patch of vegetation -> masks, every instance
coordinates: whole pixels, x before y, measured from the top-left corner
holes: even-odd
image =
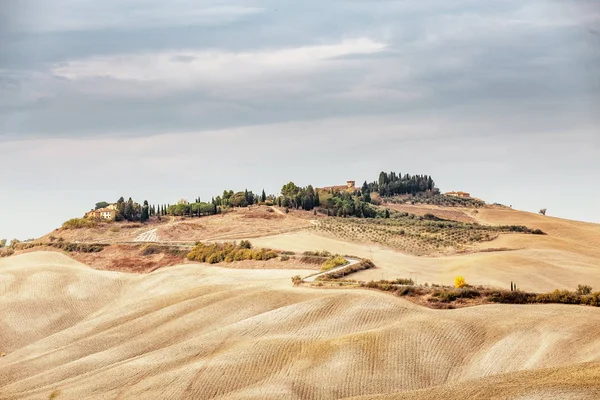
[[[305,251],[300,259],[300,262],[308,264],[315,264],[313,265],[321,264],[325,261],[323,260],[332,256],[328,251],[322,251]]]
[[[337,271],[334,271],[324,275],[317,278],[317,280],[332,280],[339,279],[351,274],[359,271],[368,269],[375,268],[374,264],[371,260],[363,259],[358,263],[351,265],[346,268],[341,269]]]
[[[513,225],[509,226],[490,226],[471,223],[445,220],[432,216],[419,216],[407,213],[394,212],[390,219],[329,218],[321,220],[311,228],[336,237],[359,242],[371,242],[415,255],[450,254],[462,251],[464,246],[493,240],[501,233],[544,234],[539,230],[532,230],[524,226]]]
[[[153,244],[146,244],[141,247],[140,254],[143,256],[148,256],[156,254],[165,254],[179,256],[183,257],[187,255],[187,251],[183,249],[177,247],[171,246],[164,246]]]
[[[54,242],[23,242],[15,244],[13,248],[15,250],[25,250],[33,248],[38,247],[46,246],[56,248],[68,252],[93,253],[99,252],[105,249],[110,244],[100,243],[77,243],[67,242],[59,240]]]
[[[329,270],[348,263],[348,261],[343,257],[338,255],[330,258],[325,261],[321,266],[321,271],[327,271]]]
[[[518,290],[507,290],[489,289],[466,285],[460,288],[436,285],[428,286],[405,286],[392,281],[382,280],[380,281],[361,282],[359,286],[393,293],[399,296],[423,296],[433,307],[440,308],[435,304],[443,303],[455,306],[466,301],[476,301],[476,304],[494,303],[511,304],[561,304],[584,305],[600,307],[600,292],[593,292],[590,286],[580,284],[577,291],[557,290],[547,293],[531,293]]]
[[[243,247],[242,244],[228,243],[224,244],[222,243],[208,244],[198,243],[186,256],[188,260],[210,263],[230,262],[246,260],[262,260],[264,261],[278,257],[277,252],[269,249],[256,249]]]
[[[424,204],[448,207],[480,208],[485,206],[485,202],[472,198],[462,198],[455,196],[447,196],[434,191],[430,192],[424,192],[406,196],[397,196],[386,198],[384,201],[395,204]]]
[[[76,229],[93,228],[97,227],[98,223],[97,219],[89,218],[73,218],[65,222],[61,225],[63,229]]]

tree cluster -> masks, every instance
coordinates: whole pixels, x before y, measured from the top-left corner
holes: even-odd
[[[405,174],[403,177],[402,174],[393,172],[387,173],[382,171],[379,175],[378,180],[370,183],[365,182],[361,188],[361,192],[369,191],[370,192],[377,192],[383,197],[406,194],[413,194],[436,190],[435,183],[431,177],[427,175],[415,175]]]
[[[312,210],[316,207],[320,207],[321,203],[319,197],[318,191],[314,189],[312,185],[308,185],[307,187],[298,187],[292,181],[282,186],[281,193],[282,196],[278,199],[278,205],[281,207],[293,208],[307,210]]]
[[[261,201],[264,196],[266,201],[266,196],[264,190],[261,196],[253,194],[254,192],[246,190],[242,192],[236,192],[224,190],[222,196],[218,196],[212,199],[212,203],[216,206],[235,207],[245,207],[250,205],[257,204]]]

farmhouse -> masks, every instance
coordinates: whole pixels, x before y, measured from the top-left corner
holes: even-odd
[[[98,209],[96,210],[92,210],[86,213],[85,217],[88,218],[93,218],[107,220],[111,220],[115,219],[116,215],[116,205],[112,204],[105,208]]]
[[[471,198],[470,193],[459,191],[451,191],[453,192],[448,192],[444,194],[447,196],[453,196],[463,198]]]
[[[355,181],[350,180],[345,184],[347,185],[331,186],[321,188],[317,188],[320,190],[327,191],[352,191],[356,190],[355,183]]]

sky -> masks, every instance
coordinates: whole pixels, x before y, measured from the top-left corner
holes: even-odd
[[[319,186],[376,180],[381,170],[431,175],[441,191],[464,190],[491,203],[495,202],[534,212],[547,207],[548,215],[600,223],[600,3],[596,0],[530,0],[526,1],[426,0],[233,1],[189,0],[0,0],[0,237],[24,239],[41,236],[71,217],[80,217],[99,201],[115,202],[120,196],[154,204],[174,203],[180,198],[208,200],[226,189],[278,193],[284,183]]]

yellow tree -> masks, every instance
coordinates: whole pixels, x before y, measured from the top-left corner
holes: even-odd
[[[454,281],[454,284],[456,288],[462,288],[466,286],[467,284],[463,276],[457,276]]]

